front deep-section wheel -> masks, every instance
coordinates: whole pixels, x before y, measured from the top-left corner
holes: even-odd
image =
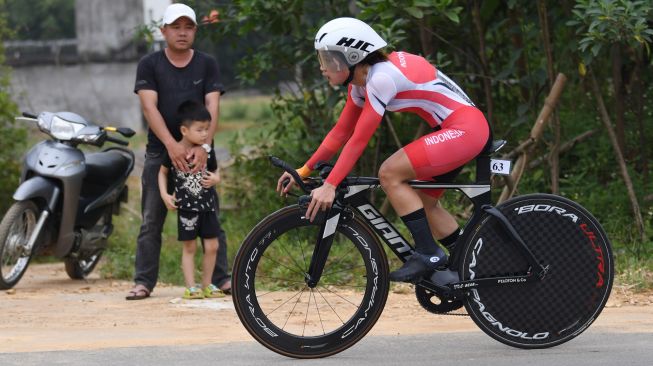
[[[238,315],[244,326],[255,339],[268,348],[283,355],[299,358],[311,358],[324,357],[343,351],[357,342],[371,329],[381,314],[388,295],[388,264],[383,250],[374,234],[354,216],[340,221],[319,283],[313,287],[306,284],[307,273],[320,228],[303,217],[305,210],[297,206],[288,206],[268,216],[251,231],[242,244],[234,261],[232,284],[234,304]]]
[[[542,348],[554,346],[565,342],[580,334],[597,318],[608,299],[613,281],[613,259],[609,240],[597,220],[586,210],[575,202],[555,195],[534,194],[517,197],[498,205],[497,209],[503,213],[541,264],[549,267],[546,276],[540,281],[472,289],[467,294],[465,305],[470,316],[483,331],[497,340],[511,346],[523,348]],[[461,259],[460,276],[466,280],[500,276],[508,276],[528,273],[528,264],[497,219],[487,214],[465,245]],[[534,269],[535,276],[540,271]]]

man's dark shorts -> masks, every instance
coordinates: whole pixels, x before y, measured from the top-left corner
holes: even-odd
[[[198,236],[205,239],[216,238],[219,232],[219,225],[217,219],[217,215],[215,211],[200,212],[179,210],[178,213],[178,241],[184,241],[195,240]]]

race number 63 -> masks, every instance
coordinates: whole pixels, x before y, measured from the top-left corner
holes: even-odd
[[[507,175],[511,174],[510,173],[511,161],[507,160],[491,159],[490,164],[490,169],[492,174]]]

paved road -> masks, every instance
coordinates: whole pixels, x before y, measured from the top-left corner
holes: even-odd
[[[544,366],[571,365],[576,366],[625,365],[649,365],[653,359],[653,333],[613,333],[590,329],[586,333],[567,343],[554,348],[542,350],[524,350],[512,348],[499,343],[479,332],[439,334],[416,336],[383,336],[367,337],[349,350],[329,358],[309,361],[311,365],[355,365],[443,365],[450,366],[461,365],[502,366],[513,365]],[[51,365],[85,366],[90,365],[137,365],[141,366],[188,365],[297,365],[299,361],[278,355],[253,342],[238,342],[228,344],[170,347],[142,347],[79,351],[0,354],[0,365],[10,366]]]

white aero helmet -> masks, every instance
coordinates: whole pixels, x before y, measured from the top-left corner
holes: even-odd
[[[323,25],[316,34],[314,47],[317,51],[319,60],[322,66],[331,71],[340,71],[345,66],[349,69],[364,59],[370,53],[386,46],[387,44],[369,25],[364,22],[354,18],[346,17],[340,17],[332,20]]]

